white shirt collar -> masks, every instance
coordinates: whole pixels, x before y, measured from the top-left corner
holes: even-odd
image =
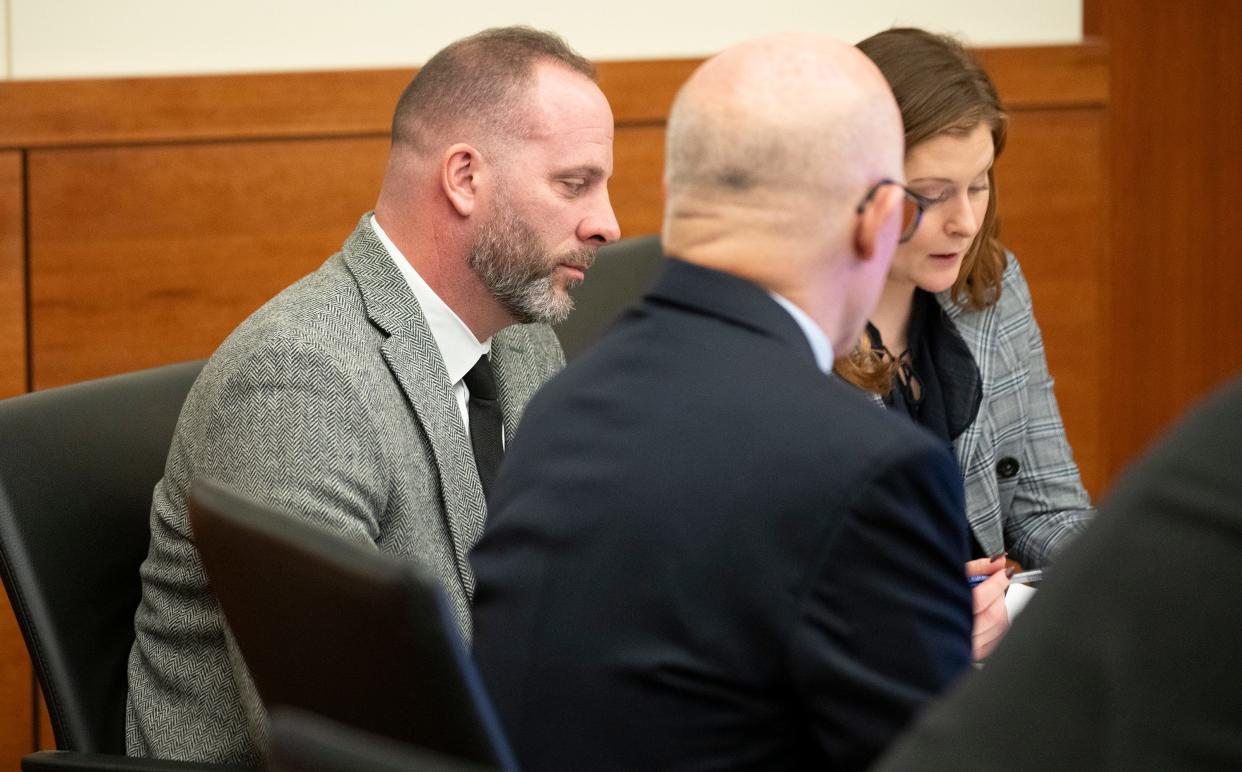
[[[789,313],[801,329],[813,352],[817,365],[822,372],[826,373],[830,372],[834,361],[832,345],[820,327],[800,308],[791,301],[777,293],[769,291],[769,295]]]
[[[396,266],[409,285],[420,307],[443,359],[450,383],[457,384],[482,356],[490,352],[491,338],[480,343],[468,327],[422,278],[384,231],[373,214],[370,219],[371,226]]]

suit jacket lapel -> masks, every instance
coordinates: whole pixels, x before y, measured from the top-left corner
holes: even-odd
[[[369,318],[390,336],[380,347],[383,357],[408,401],[430,445],[438,474],[447,527],[453,544],[458,573],[468,598],[473,594],[473,573],[468,562],[469,550],[482,534],[485,516],[485,503],[469,439],[461,420],[460,411],[439,350],[413,293],[370,227],[368,213],[345,245],[344,258],[359,285]]]
[[[492,340],[491,356],[503,415],[505,440],[506,444],[512,441],[526,403],[543,382],[543,377],[533,377],[529,362],[531,355],[529,338],[518,334],[521,328],[516,325],[498,333]]]

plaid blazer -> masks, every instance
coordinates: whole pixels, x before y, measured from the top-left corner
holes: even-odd
[[[253,764],[264,741],[266,722],[257,694],[210,590],[189,529],[186,496],[193,476],[212,477],[263,501],[384,551],[417,559],[441,580],[463,635],[470,635],[469,603],[475,581],[467,555],[482,533],[486,509],[471,447],[439,350],[413,293],[371,228],[367,213],[340,251],[315,272],[279,294],[240,325],[212,356],[188,396],[173,439],[164,476],[154,490],[149,554],[141,569],[143,587],[128,671],[127,744],[130,755]],[[545,325],[514,325],[492,338],[492,357],[507,437],[511,437],[529,397],[564,361],[553,331]]]
[[[954,441],[954,451],[963,473],[968,521],[974,534],[988,555],[1004,550],[1026,567],[1042,566],[1095,515],[1067,442],[1047,365],[1040,331],[1034,317],[1030,292],[1016,258],[1010,253],[998,302],[978,312],[953,303],[947,290],[936,297],[973,354],[982,379],[982,403],[975,421]]]

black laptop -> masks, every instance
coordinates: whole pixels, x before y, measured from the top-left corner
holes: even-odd
[[[191,525],[211,585],[267,710],[289,707],[323,716],[345,725],[467,761],[509,769],[517,768],[476,670],[456,630],[447,600],[436,582],[409,559],[399,559],[252,500],[214,482],[200,479],[193,482],[189,501]]]

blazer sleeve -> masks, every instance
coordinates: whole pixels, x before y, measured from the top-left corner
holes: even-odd
[[[972,608],[963,568],[966,557],[966,526],[960,475],[948,451],[929,442],[916,448],[903,448],[873,471],[846,508],[841,525],[820,551],[803,596],[791,646],[792,681],[805,706],[813,735],[825,753],[848,769],[864,768],[896,736],[925,702],[942,691],[970,664]]]
[[[376,545],[380,534],[380,519],[386,510],[389,476],[379,440],[386,433],[369,412],[359,386],[330,354],[305,341],[277,339],[245,355],[230,368],[212,406],[202,444],[193,450],[196,473],[230,485],[277,508],[318,523],[359,543]]]
[[[366,411],[365,403],[347,373],[331,356],[306,342],[278,340],[249,354],[231,373],[219,395],[200,450],[198,473],[233,486],[296,516],[316,522],[361,544],[374,546],[378,543],[387,487],[378,439],[385,434]],[[266,713],[240,651],[223,619],[225,652],[251,742],[262,752],[267,747],[269,727]]]
[[[1027,416],[1022,460],[1011,505],[1004,514],[1004,529],[1010,554],[1026,566],[1046,565],[1064,545],[1091,520],[1095,512],[1084,488],[1066,436],[1047,363],[1041,332],[1035,319],[1029,288],[1016,261],[1010,256],[1011,264],[1004,291],[1009,294],[1008,303],[1018,308],[1018,334],[1024,337],[1030,371],[1026,386]]]

